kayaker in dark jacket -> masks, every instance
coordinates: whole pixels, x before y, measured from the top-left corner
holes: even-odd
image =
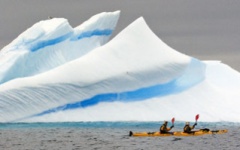
[[[164,121],[164,122],[160,128],[160,133],[169,133],[169,132],[174,126],[173,125],[169,128],[167,127],[168,121]]]
[[[194,129],[197,124],[196,122],[192,127],[191,127],[189,123],[190,122],[186,122],[185,127],[184,125],[183,131],[186,133],[190,133],[195,132],[190,130]]]

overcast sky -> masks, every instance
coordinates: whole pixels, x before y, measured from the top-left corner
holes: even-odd
[[[144,17],[147,23],[156,35],[169,45],[178,51],[202,60],[220,60],[224,63],[229,65],[240,72],[240,0],[155,0],[0,0],[0,49],[9,43],[21,33],[38,21],[47,19],[50,16],[67,18],[73,27],[80,25],[84,21],[96,14],[105,11],[110,11],[121,10],[121,14],[114,36],[124,28],[140,16]]]

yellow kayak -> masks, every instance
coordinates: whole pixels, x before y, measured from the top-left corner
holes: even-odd
[[[130,131],[129,136],[135,136],[144,137],[149,136],[147,137],[152,136],[198,136],[208,134],[221,134],[226,133],[229,131],[225,129],[223,130],[213,130],[205,129],[201,129],[197,131],[192,131],[191,133],[187,133],[180,131],[171,132],[167,133],[153,132],[138,132],[132,133],[134,132]]]

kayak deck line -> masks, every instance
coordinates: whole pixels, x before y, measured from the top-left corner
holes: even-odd
[[[206,128],[205,129],[201,129],[196,131],[191,131],[193,132],[187,133],[182,131],[178,131],[166,133],[154,132],[137,132],[133,133],[132,131],[129,132],[129,136],[143,137],[146,136],[197,136],[209,134],[223,134],[228,132],[228,130],[227,129],[219,130],[210,130]]]

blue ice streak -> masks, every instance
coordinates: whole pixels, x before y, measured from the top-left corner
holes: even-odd
[[[88,38],[94,36],[108,36],[112,34],[112,30],[108,29],[103,30],[95,29],[97,30],[89,31],[84,32],[77,36],[78,41],[79,39]]]
[[[112,34],[112,30],[108,29],[101,30],[97,29],[96,30],[83,32],[77,35],[73,36],[73,32],[70,32],[66,34],[56,38],[49,40],[50,39],[46,40],[39,41],[36,43],[29,44],[28,47],[31,51],[32,52],[34,52],[38,50],[47,46],[49,46],[57,44],[66,40],[69,39],[72,41],[80,40],[84,38],[89,38],[95,36],[110,36]]]
[[[37,43],[35,43],[29,46],[29,49],[33,52],[37,51],[38,50],[47,46],[49,46],[54,45],[66,40],[67,39],[74,33],[70,32],[62,36],[58,37],[54,39],[48,40],[50,39],[46,40],[40,41]]]
[[[101,102],[106,102],[121,101],[126,102],[143,100],[149,98],[155,97],[158,96],[162,96],[166,95],[170,93],[175,93],[184,90],[184,88],[182,87],[178,87],[176,86],[176,82],[175,80],[165,84],[152,86],[150,87],[140,89],[133,91],[117,93],[112,93],[100,94],[93,97],[89,99],[84,100],[79,102],[67,104],[62,106],[58,107],[48,110],[36,115],[37,116],[41,116],[50,113],[54,112],[67,110],[79,108],[83,108],[95,105]]]
[[[147,87],[138,89],[133,91],[128,91],[117,93],[110,93],[100,94],[88,99],[73,103],[71,103],[51,109],[48,110],[43,112],[36,115],[34,116],[40,116],[51,113],[59,111],[69,110],[72,109],[83,108],[95,105],[101,102],[109,102],[118,101],[127,102],[143,100],[155,97],[164,96],[171,94],[178,93],[183,91],[194,86],[195,85],[205,79],[204,72],[202,75],[197,71],[193,71],[193,69],[197,69],[202,68],[199,70],[204,70],[206,65],[202,63],[196,59],[192,58],[191,62],[183,75],[169,82],[164,84],[160,84]]]

